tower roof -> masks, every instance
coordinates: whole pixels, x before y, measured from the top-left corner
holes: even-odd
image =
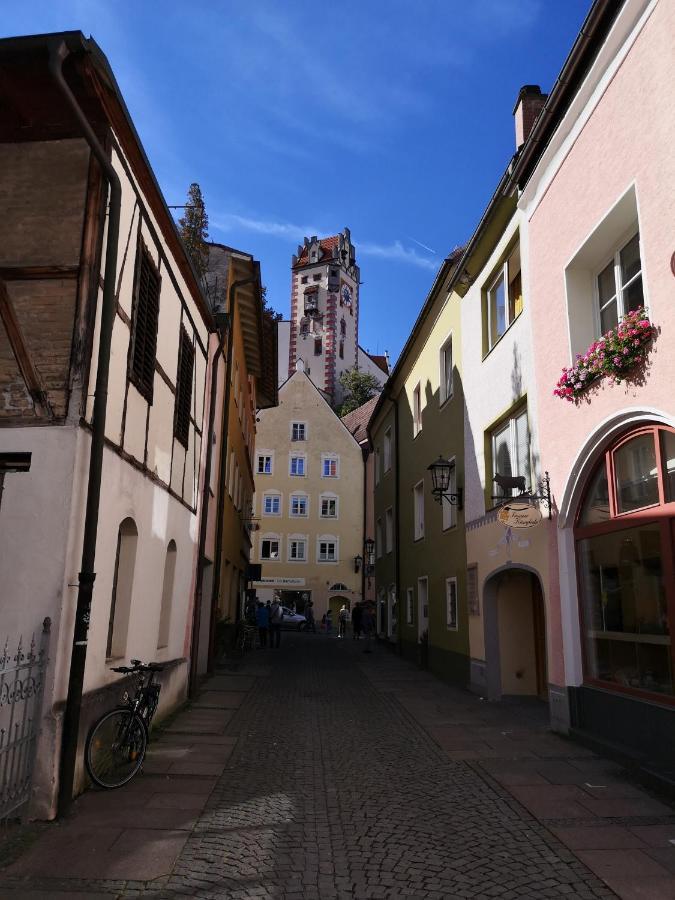
[[[333,258],[333,248],[338,247],[340,235],[335,235],[328,237],[319,239],[318,243],[319,247],[322,252],[320,260],[314,262],[319,262],[328,258]],[[309,243],[307,243],[302,249],[298,256],[294,267],[300,267],[308,264],[309,260]]]

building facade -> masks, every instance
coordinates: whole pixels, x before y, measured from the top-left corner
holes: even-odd
[[[355,557],[363,555],[363,510],[364,470],[362,454],[359,445],[310,378],[299,368],[280,389],[278,407],[260,412],[255,463],[256,492],[254,506],[255,523],[254,560],[262,565],[262,580],[254,584],[259,600],[267,600],[278,594],[285,605],[294,605],[300,612],[311,598],[318,619],[331,608],[334,617],[343,603],[352,604],[361,600],[362,574],[356,570]]]

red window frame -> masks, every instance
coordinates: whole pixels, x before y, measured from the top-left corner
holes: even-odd
[[[664,432],[675,434],[675,429],[667,426],[654,424],[634,429],[626,433],[607,448],[588,476],[582,497],[577,510],[574,529],[575,551],[579,541],[588,538],[628,529],[635,526],[655,524],[659,525],[662,567],[670,638],[671,671],[675,680],[675,500],[668,501],[665,494],[664,463],[660,434]],[[658,503],[627,512],[619,512],[616,493],[616,470],[614,461],[616,452],[630,441],[644,434],[651,434],[655,444],[655,448],[658,494]],[[649,691],[591,677],[586,636],[586,619],[581,588],[580,553],[576,552],[578,598],[584,679],[585,684],[675,707],[675,694],[669,695]],[[579,523],[595,474],[603,463],[606,468],[610,514],[608,521],[583,526]]]

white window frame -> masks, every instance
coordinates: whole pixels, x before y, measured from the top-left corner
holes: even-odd
[[[316,559],[317,563],[326,564],[335,564],[339,563],[339,539],[333,535],[319,535],[316,540]],[[321,544],[333,544],[334,551],[334,558],[321,558]]]
[[[330,453],[324,453],[321,457],[321,477],[329,479],[340,479],[340,459],[339,455]],[[331,462],[335,462],[335,475],[325,474],[325,464]]]
[[[282,550],[282,540],[280,535],[267,533],[269,534],[262,534],[260,538],[259,552],[260,560],[266,562],[278,562],[281,560]],[[277,553],[276,557],[272,556],[267,557],[263,556],[263,544],[266,542],[276,542],[277,546]]]
[[[441,406],[453,397],[454,393],[454,371],[453,348],[453,332],[449,333],[440,349],[439,354],[440,379],[439,402]],[[449,386],[446,376],[447,363],[446,363],[448,352],[450,357],[450,371]]]
[[[594,270],[593,277],[593,311],[596,340],[604,334],[602,327],[599,288],[599,277],[609,264],[613,264],[614,283],[617,318],[617,324],[628,311],[623,297],[624,292],[636,279],[640,278],[642,282],[643,305],[646,305],[644,278],[643,249],[638,224],[634,223],[623,235],[620,240],[615,243],[613,251],[610,256],[605,256],[603,264]],[[638,248],[640,263],[640,269],[625,285],[621,285],[621,267],[620,254],[637,235],[638,239]]]
[[[488,352],[495,346],[518,318],[520,313],[515,311],[515,304],[512,318],[511,319],[510,300],[509,262],[517,250],[520,257],[520,240],[519,236],[506,252],[505,256],[498,270],[488,284],[486,291],[487,309]],[[492,334],[492,296],[500,280],[504,283],[504,320],[505,324],[504,331],[500,334]],[[522,295],[522,256],[520,262],[521,284],[521,297]],[[524,297],[521,304],[524,308]]]
[[[459,611],[458,588],[457,577],[450,577],[445,579],[446,595],[446,626],[448,631],[459,631]],[[453,602],[454,604],[454,622],[451,614]]]
[[[414,520],[413,518],[414,528],[413,537],[414,541],[422,540],[425,535],[424,485],[424,481],[422,480],[413,486],[413,510]]]
[[[382,558],[383,554],[383,526],[382,519],[378,517],[376,524],[376,558]]]
[[[294,478],[307,477],[307,453],[299,453],[291,452],[289,455],[289,476]],[[292,471],[293,465],[293,460],[302,460],[302,466],[303,470],[302,473],[295,473]]]
[[[419,381],[413,390],[413,438],[415,438],[422,432],[422,417],[421,394],[421,384]]]
[[[512,465],[519,462],[517,441],[516,422],[521,416],[525,415],[527,426],[527,463],[528,469],[526,473],[512,472],[512,476],[524,475],[526,490],[531,489],[532,485],[531,433],[529,424],[528,405],[522,405],[513,411],[509,416],[491,429],[489,433],[490,435],[492,463],[492,471],[490,479],[490,487],[495,497],[500,487],[492,480],[497,473],[497,437],[508,428],[509,432],[509,448]],[[504,496],[517,496],[518,491],[514,488]]]
[[[307,423],[304,421],[294,421],[290,423],[290,439],[292,443],[302,443],[307,441]],[[302,429],[302,437],[296,437],[296,428],[299,435]]]
[[[258,476],[272,476],[274,473],[274,455],[273,451],[265,450],[258,450],[256,453],[256,467],[255,474]],[[260,471],[260,460],[269,458],[270,464],[270,472]]]
[[[283,514],[282,505],[282,496],[281,492],[275,491],[266,491],[262,496],[262,500],[261,515],[267,517],[279,517]],[[266,500],[278,500],[278,512],[268,512],[266,509]]]
[[[385,553],[388,554],[393,551],[393,508],[390,507],[385,510]]]
[[[413,625],[414,619],[414,590],[411,586],[406,591],[406,625]]]
[[[307,518],[309,515],[309,495],[298,492],[293,492],[289,498],[289,517],[296,518]],[[293,512],[294,501],[300,501],[304,501],[305,511],[304,513]]]
[[[392,469],[392,429],[390,425],[385,431],[383,441],[383,461],[384,475]]]
[[[308,544],[308,535],[292,534],[287,535],[287,561],[291,563],[308,563],[308,558],[307,550]],[[293,556],[293,545],[295,544],[297,550],[297,545],[302,545],[303,549],[303,554],[301,557],[297,556]]]
[[[457,508],[456,504],[452,504],[446,497],[442,497],[442,530],[446,531],[457,526]],[[457,472],[456,459],[453,455],[449,460],[451,466],[447,494],[457,494]]]
[[[339,498],[337,494],[321,493],[319,500],[319,518],[328,519],[335,521],[339,518]],[[328,515],[324,515],[323,510],[323,505],[324,501],[333,501],[335,505],[335,516]]]

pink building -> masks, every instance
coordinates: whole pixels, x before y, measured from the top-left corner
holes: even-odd
[[[675,629],[675,359],[672,353],[675,330],[675,112],[671,91],[675,60],[675,4],[666,0],[627,0],[623,3],[598,2],[593,7],[563,70],[516,161],[510,183],[520,189],[519,205],[525,217],[541,464],[549,473],[557,513],[556,546],[560,593],[550,601],[560,607],[561,633],[550,637],[561,642],[573,734],[640,758],[644,764],[672,762],[675,743],[675,656],[671,637]],[[643,370],[638,366],[619,384],[606,376],[593,381],[573,403],[552,394],[562,370],[630,313],[643,306],[657,333]],[[639,323],[626,337],[640,340]]]

